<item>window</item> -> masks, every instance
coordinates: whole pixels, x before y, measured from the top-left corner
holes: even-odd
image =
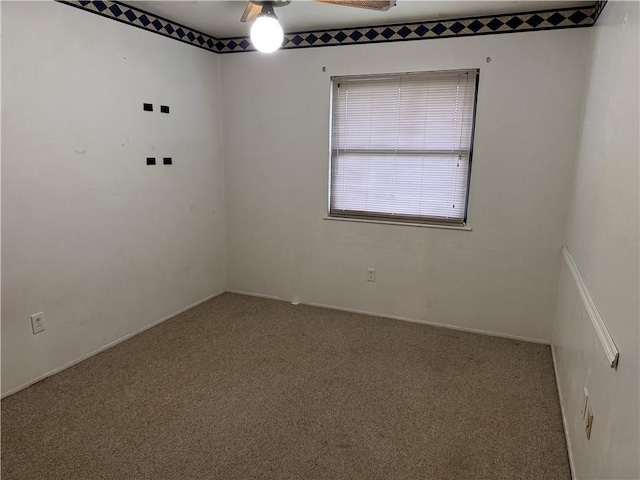
[[[465,225],[469,184],[478,70],[465,70],[378,75],[333,77],[331,135],[330,216],[460,226]]]

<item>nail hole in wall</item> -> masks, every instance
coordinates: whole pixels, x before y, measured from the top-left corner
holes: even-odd
[[[164,157],[163,160],[163,164],[166,165],[172,165],[172,158],[170,157]]]
[[[147,163],[147,165],[156,165],[156,159],[153,157],[147,157],[146,161]]]
[[[170,113],[170,111],[169,106],[163,105],[161,105],[161,113]]]
[[[143,110],[146,111],[153,111],[153,105],[149,103],[143,103]]]

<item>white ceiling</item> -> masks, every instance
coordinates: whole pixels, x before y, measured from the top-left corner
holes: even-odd
[[[285,31],[289,32],[387,24],[504,13],[511,13],[566,7],[592,5],[594,1],[567,1],[561,0],[531,1],[527,0],[511,1],[486,1],[482,0],[468,1],[397,0],[397,5],[385,12],[313,2],[306,0],[295,0],[289,5],[275,10]],[[238,36],[248,36],[250,24],[239,22],[247,2],[240,0],[215,0],[195,1],[191,0],[169,1],[160,0],[146,1],[124,1],[129,4],[194,29],[218,38]]]

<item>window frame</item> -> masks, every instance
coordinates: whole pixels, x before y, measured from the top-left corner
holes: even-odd
[[[330,81],[329,128],[329,145],[328,194],[325,219],[334,220],[362,222],[394,225],[415,226],[465,230],[471,230],[468,225],[468,216],[475,137],[480,76],[480,68],[476,67],[454,69],[383,73],[373,74],[331,75]],[[333,152],[334,100],[335,82],[340,79],[351,78],[363,79],[370,78],[378,78],[382,79],[392,76],[455,72],[471,72],[475,70],[475,82],[472,119],[468,159],[468,171],[466,185],[464,212],[462,222],[449,220],[441,218],[415,215],[391,214],[386,214],[364,211],[356,211],[332,212],[331,201],[333,185]]]

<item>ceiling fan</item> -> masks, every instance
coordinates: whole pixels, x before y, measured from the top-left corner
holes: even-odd
[[[247,5],[241,17],[241,22],[254,22],[250,32],[250,36],[253,44],[260,52],[269,53],[276,51],[282,43],[283,37],[283,30],[274,11],[275,7],[282,7],[290,4],[292,0],[250,0]],[[388,10],[396,5],[396,0],[314,0],[322,3],[384,11]]]

